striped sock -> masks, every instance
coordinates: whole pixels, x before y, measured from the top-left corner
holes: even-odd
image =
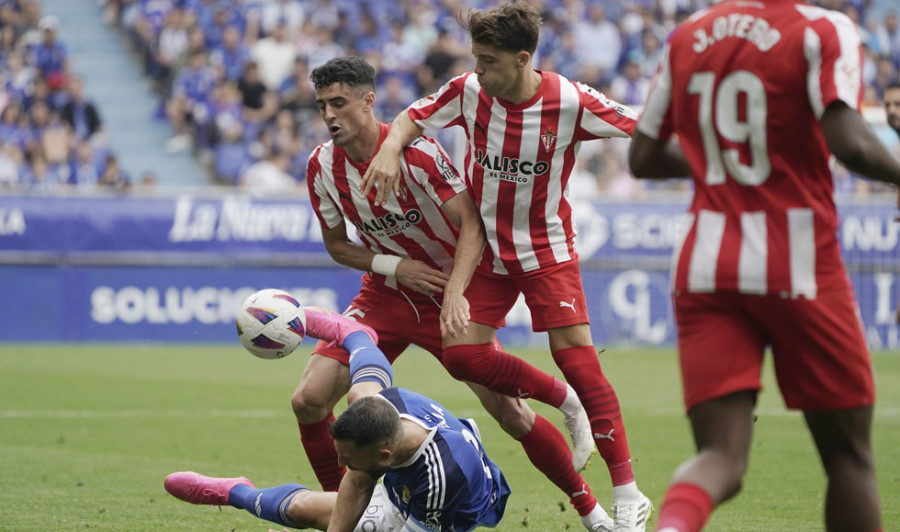
[[[229,491],[229,501],[232,506],[246,510],[254,516],[288,527],[299,528],[298,524],[294,523],[287,514],[287,508],[293,496],[302,491],[308,491],[307,487],[297,484],[287,484],[276,487],[261,489],[256,489],[244,484],[237,484]]]

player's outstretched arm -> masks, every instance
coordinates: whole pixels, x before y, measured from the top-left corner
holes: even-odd
[[[838,160],[851,171],[879,181],[900,185],[900,162],[884,145],[869,125],[858,112],[841,101],[834,101],[825,111],[820,120],[828,147]]]
[[[442,336],[456,337],[466,334],[470,317],[469,305],[464,293],[482,256],[486,238],[482,219],[476,205],[468,192],[462,192],[443,203],[442,210],[460,230],[455,252],[453,268],[445,288],[440,323]]]
[[[373,186],[376,186],[376,195],[375,204],[379,205],[388,199],[388,191],[392,191],[395,195],[399,193],[400,165],[400,158],[402,150],[424,131],[410,119],[405,109],[396,117],[391,126],[390,131],[370,163],[362,179],[360,186],[367,195]]]
[[[640,132],[636,132],[631,143],[628,161],[630,170],[634,176],[640,178],[663,179],[691,176],[690,166],[684,154],[677,142],[671,138],[662,140],[653,138]]]

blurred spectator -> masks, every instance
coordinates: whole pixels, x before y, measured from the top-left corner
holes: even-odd
[[[46,81],[50,90],[54,91],[63,89],[68,71],[68,58],[65,46],[56,40],[56,30],[58,23],[56,17],[48,16],[41,19],[39,27],[43,32],[43,38],[40,44],[35,45],[32,50],[33,58],[33,63]]]
[[[91,187],[96,186],[99,182],[101,170],[92,145],[86,140],[76,141],[76,147],[73,151],[71,163],[71,175],[70,182],[74,185],[81,187]]]
[[[336,29],[339,24],[339,12],[335,3],[330,0],[314,0],[313,4],[310,8],[309,21],[314,28]]]
[[[212,127],[213,173],[218,182],[225,184],[233,185],[237,183],[240,174],[247,162],[249,155],[244,135],[244,126],[242,96],[236,82],[226,80],[215,89],[211,107],[213,115]]]
[[[65,165],[49,165],[42,154],[36,153],[31,159],[29,167],[25,168],[23,173],[22,182],[27,188],[34,190],[48,190],[57,189],[69,182],[69,168]]]
[[[94,103],[84,97],[83,86],[83,80],[80,76],[74,75],[69,77],[67,86],[68,90],[67,101],[61,111],[61,117],[71,128],[74,134],[78,139],[85,140],[93,139],[102,130],[102,121]]]
[[[286,170],[294,179],[299,181],[305,175],[307,160],[306,154],[303,150],[303,143],[299,133],[299,129],[292,112],[287,109],[282,109],[277,113],[273,122],[265,128],[260,137],[260,142],[264,153],[283,153],[287,159],[287,165]]]
[[[314,42],[303,49],[307,64],[310,70],[314,69],[331,59],[345,54],[344,50],[336,41],[334,31],[328,28],[317,28],[313,34],[315,38]]]
[[[14,101],[5,107],[0,115],[0,143],[9,144],[24,152],[28,146],[30,137],[31,137],[27,121],[28,117],[22,113],[22,107]],[[24,117],[25,125],[21,122]]]
[[[4,143],[0,143],[0,189],[8,189],[17,187],[19,183],[19,178],[20,168],[24,166],[24,158],[21,151],[16,148],[13,144]]]
[[[256,42],[251,49],[251,57],[258,67],[261,80],[269,89],[278,90],[286,77],[290,74],[296,55],[296,51],[292,42],[287,40],[285,23],[280,22],[272,30],[270,35]]]
[[[35,72],[33,68],[25,64],[22,56],[20,53],[13,51],[6,57],[6,66],[3,78],[5,91],[11,98],[19,102],[23,102],[30,98],[34,89]],[[11,34],[5,30],[5,34]]]
[[[384,46],[382,51],[380,67],[376,65],[376,69],[382,77],[392,74],[402,76],[411,83],[416,83],[414,74],[424,58],[424,53],[411,43],[403,40],[404,25],[400,22],[392,22],[391,27],[391,39]],[[310,67],[314,68],[311,62]]]
[[[113,154],[107,154],[104,167],[98,181],[99,185],[106,187],[119,192],[125,192],[129,190],[131,186],[131,179],[119,166],[117,157]]]
[[[584,70],[583,74],[585,82],[598,86],[605,80],[611,79],[619,62],[622,46],[620,33],[617,25],[607,19],[604,7],[600,4],[593,4],[588,7],[588,18],[579,18],[573,23],[578,56]]]
[[[261,78],[261,73],[255,62],[250,61],[247,65],[243,75],[238,84],[238,88],[241,94],[243,107],[243,119],[246,127],[245,138],[251,142],[258,137],[266,121],[273,117],[278,108],[277,94],[264,84]]]
[[[650,85],[650,79],[642,76],[640,66],[640,54],[638,50],[634,50],[629,56],[621,72],[615,76],[611,83],[609,97],[614,100],[629,106],[638,106],[643,104],[647,97]]]
[[[381,122],[389,123],[412,102],[417,99],[416,95],[400,76],[396,75],[385,76],[381,81],[382,88],[375,102],[376,115]]]
[[[192,136],[198,127],[202,126],[209,119],[208,98],[215,84],[215,72],[206,65],[206,54],[202,51],[193,51],[191,55],[188,67],[178,73],[173,83],[172,94],[165,111],[176,134],[166,143],[166,150],[171,153],[177,153],[183,151],[191,146]]]
[[[187,51],[189,44],[189,27],[183,10],[175,8],[168,13],[151,52],[153,56],[150,75],[154,80],[168,84],[168,80],[172,77],[173,71],[177,69],[177,64],[182,55]]]
[[[419,57],[424,57],[426,53],[437,40],[439,33],[435,25],[435,19],[436,15],[434,11],[426,7],[427,4],[414,9],[409,13],[410,17],[402,32],[402,39],[406,44],[415,49]]]
[[[900,136],[900,83],[894,83],[885,89],[884,98],[884,106],[887,124],[892,129]]]
[[[423,93],[430,94],[436,90],[449,79],[448,74],[456,62],[467,59],[468,51],[453,39],[450,33],[444,30],[439,30],[436,39],[427,50],[421,67],[417,68],[419,84]]]
[[[259,197],[274,196],[296,193],[301,189],[291,175],[287,173],[289,161],[287,156],[284,152],[274,151],[261,160],[251,165],[243,174],[240,179],[240,187],[251,195]]]
[[[48,111],[45,122],[41,126],[39,131],[35,130],[35,135],[39,142],[40,149],[50,166],[68,166],[70,147],[72,144],[72,138],[69,127],[64,123],[57,112],[52,112]],[[32,117],[34,121],[37,115],[33,113]],[[66,171],[66,176],[68,179],[68,174]]]
[[[309,79],[309,71],[304,58],[298,56],[295,60],[294,67],[290,76],[284,82],[278,94],[281,107],[291,110],[301,121],[310,119],[319,113],[315,100],[315,91]]]
[[[260,25],[263,35],[267,35],[273,32],[276,27],[280,25],[284,27],[286,32],[286,37],[290,40],[299,33],[304,24],[305,18],[305,14],[301,3],[294,0],[270,0],[262,6],[260,17]]]
[[[229,26],[224,29],[221,47],[213,48],[210,54],[210,64],[216,69],[218,78],[233,81],[240,78],[246,65],[250,60],[250,51],[242,41],[240,31],[237,26]]]

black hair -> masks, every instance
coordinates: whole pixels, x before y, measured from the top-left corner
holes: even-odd
[[[382,445],[396,442],[403,433],[398,410],[387,400],[381,396],[367,396],[354,401],[334,422],[329,425],[329,433],[334,440],[351,441],[358,447],[362,447],[372,444]]]
[[[316,68],[311,72],[310,79],[316,89],[324,88],[336,83],[343,84],[353,88],[364,88],[371,91],[375,91],[375,72],[373,67],[360,57],[356,56],[335,58]]]

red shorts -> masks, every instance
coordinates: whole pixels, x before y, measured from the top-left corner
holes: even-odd
[[[398,293],[378,290],[364,286],[343,314],[348,317],[373,328],[379,335],[379,346],[391,363],[412,343],[432,353],[437,359],[441,361],[442,343],[440,328],[440,308],[436,302],[428,299],[415,298],[411,302]],[[335,359],[345,364],[349,364],[349,355],[341,346],[327,347],[328,342],[319,340],[312,353]]]
[[[588,312],[578,263],[574,259],[550,268],[538,270],[515,276],[497,276],[476,271],[465,293],[470,305],[470,313],[472,321],[496,328],[503,326],[505,317],[516,302],[520,293],[524,295],[525,301],[531,312],[533,331],[540,332],[552,328],[589,323]]]
[[[678,331],[679,353],[687,410],[700,403],[739,391],[762,389],[760,376],[766,347],[771,347],[777,381],[787,407],[802,410],[837,410],[868,405],[874,403],[874,387],[872,367],[852,289],[847,281],[845,286],[819,293],[815,300],[783,298],[774,294],[764,296],[732,293],[706,294],[681,293],[673,297]]]

